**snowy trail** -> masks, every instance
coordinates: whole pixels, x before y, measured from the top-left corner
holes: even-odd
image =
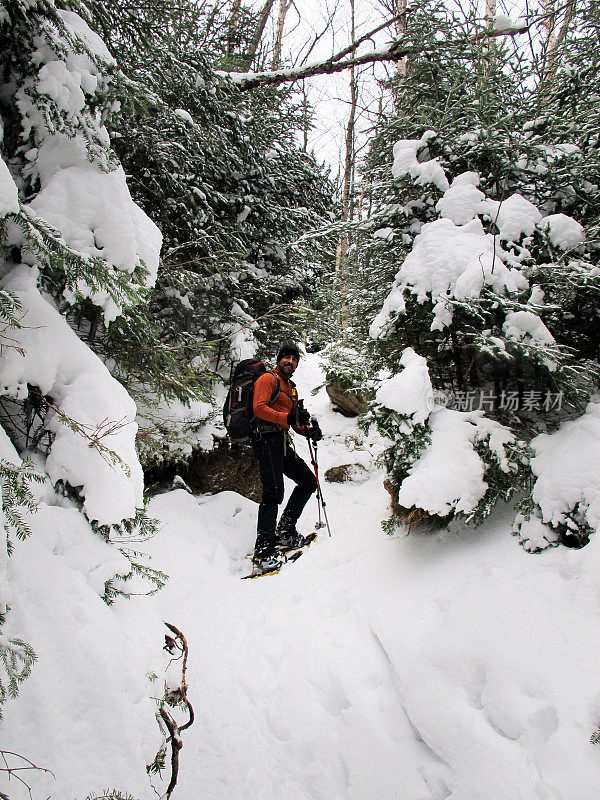
[[[425,785],[413,763],[426,748],[416,741],[401,702],[397,674],[367,620],[373,582],[396,583],[397,542],[386,538],[372,520],[385,518],[387,498],[378,472],[362,484],[323,484],[333,533],[330,539],[325,529],[297,563],[284,568],[279,574],[256,581],[238,580],[251,568],[244,556],[253,549],[256,505],[230,492],[198,500],[180,491],[154,499],[150,511],[164,522],[163,535],[153,543],[153,557],[173,578],[159,599],[165,614],[184,630],[191,644],[190,683],[198,720],[185,743],[185,761],[194,764],[193,770],[182,769],[182,793],[185,797],[201,780],[210,798],[236,798],[258,794],[265,798],[343,798],[428,797]],[[358,462],[372,469],[369,447],[348,453],[348,436],[361,441],[354,422],[326,410],[329,404],[325,396],[307,402],[330,432],[319,452],[321,473],[334,464]],[[184,538],[185,561],[169,546],[170,530],[177,528],[177,539]],[[302,520],[308,530],[317,517],[316,501],[311,502]],[[384,553],[373,551],[370,538],[374,532]],[[301,456],[309,458],[305,441],[296,443]],[[318,381],[313,367],[308,376],[314,386]]]
[[[476,531],[459,527],[438,535],[388,538],[380,531],[389,500],[382,486],[382,474],[374,469],[368,439],[363,441],[353,422],[331,412],[324,390],[311,400],[308,388],[320,383],[315,359],[307,359],[298,371],[300,393],[320,419],[327,435],[320,450],[320,469],[356,461],[371,470],[365,483],[323,484],[333,533],[330,540],[325,531],[297,563],[259,581],[240,581],[250,568],[245,556],[253,547],[256,505],[232,493],[195,499],[181,490],[154,498],[149,511],[163,521],[163,533],[151,543],[153,562],[172,577],[157,601],[165,618],[184,630],[190,644],[189,685],[197,722],[186,732],[178,794],[222,800],[259,796],[265,800],[387,800],[394,797],[404,800],[593,800],[600,784],[600,752],[588,745],[600,708],[594,665],[600,652],[600,603],[595,552],[555,550],[535,558],[523,552],[508,534],[510,515]],[[316,517],[316,501],[301,520],[308,530]]]
[[[173,596],[161,599],[172,620],[185,631],[192,649],[189,676],[197,717],[194,742],[186,740],[186,755],[200,771],[183,777],[190,792],[206,771],[211,786],[208,797],[236,798],[257,792],[263,797],[283,798],[394,797],[399,785],[419,787],[406,764],[398,761],[398,746],[410,744],[410,728],[400,701],[393,668],[366,620],[365,585],[348,586],[348,573],[367,568],[363,545],[321,538],[295,563],[276,576],[250,582],[238,580],[250,568],[243,556],[254,535],[251,527],[249,536],[239,538],[247,543],[228,564],[219,546],[213,551],[212,572],[196,573],[192,561],[186,565],[186,577],[175,590],[175,564],[165,567],[172,572]],[[245,526],[253,519],[251,503],[236,515]],[[178,498],[192,516],[196,511],[193,498]],[[359,514],[349,514],[361,528]],[[188,593],[179,589],[197,583]]]

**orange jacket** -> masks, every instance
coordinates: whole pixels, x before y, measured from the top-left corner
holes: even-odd
[[[253,414],[259,419],[279,425],[287,431],[290,427],[287,422],[287,415],[296,409],[298,402],[297,391],[276,367],[272,372],[266,372],[257,379],[254,386],[253,407]],[[279,392],[271,405],[269,403],[276,387],[277,377],[279,381]],[[304,428],[294,426],[294,430],[300,433],[304,433]]]

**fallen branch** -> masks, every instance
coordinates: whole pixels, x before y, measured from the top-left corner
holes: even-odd
[[[251,90],[260,86],[272,86],[320,75],[332,74],[356,67],[371,63],[399,61],[412,54],[427,52],[428,48],[424,48],[422,44],[416,45],[411,43],[403,44],[401,39],[395,39],[385,47],[344,60],[345,55],[357,45],[342,50],[328,59],[300,67],[273,72],[243,73],[221,72],[219,74],[232,80],[241,91]],[[533,22],[506,30],[494,30],[486,29],[474,35],[441,42],[435,47],[429,48],[431,51],[448,48],[474,44],[481,41],[504,37],[511,37],[528,32]]]
[[[177,725],[173,719],[162,706],[159,712],[170,734],[171,752],[171,778],[166,793],[166,798],[170,798],[177,782],[179,769],[179,752],[182,748],[183,744],[179,735],[179,730]]]
[[[193,708],[187,696],[188,686],[186,680],[188,645],[184,634],[177,628],[169,623],[164,623],[173,635],[166,634],[164,649],[174,656],[169,662],[167,669],[175,661],[182,660],[181,678],[179,686],[174,689],[165,690],[164,696],[160,701],[157,717],[163,722],[168,732],[165,743],[157,755],[154,764],[148,767],[149,772],[158,772],[162,769],[167,745],[171,744],[171,777],[165,794],[160,797],[170,798],[177,783],[179,771],[179,754],[183,744],[180,734],[194,723],[194,713]],[[182,725],[178,725],[171,713],[167,710],[167,706],[184,708],[188,713],[188,720]]]

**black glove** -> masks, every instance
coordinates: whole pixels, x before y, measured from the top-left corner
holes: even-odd
[[[298,407],[295,411],[291,412],[287,415],[287,421],[288,425],[307,426],[310,424],[310,413],[306,409]]]
[[[308,430],[306,434],[308,438],[310,438],[313,442],[317,442],[323,439],[323,434],[321,430],[317,421],[313,419],[313,424]]]
[[[311,420],[310,413],[305,409],[299,406],[298,413],[298,422],[299,426],[308,426],[310,423],[310,418]]]

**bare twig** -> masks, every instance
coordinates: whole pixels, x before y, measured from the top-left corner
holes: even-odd
[[[27,771],[36,771],[45,772],[56,778],[53,772],[47,768],[39,767],[27,758],[15,752],[4,750],[0,750],[0,755],[5,766],[0,768],[0,772],[7,772],[9,780],[13,777],[27,788],[30,798],[32,798],[31,786],[17,773]],[[25,765],[13,767],[9,766],[7,756],[11,756],[25,762]],[[10,800],[7,795],[0,793],[0,797],[4,800]]]
[[[111,466],[118,464],[128,476],[130,471],[128,466],[118,454],[102,443],[101,439],[107,436],[112,435],[132,423],[127,420],[126,416],[116,421],[105,418],[95,426],[79,422],[70,417],[57,406],[45,397],[41,395],[40,399],[43,404],[56,413],[60,420],[72,430],[88,440],[89,446],[97,450],[102,459]]]
[[[498,221],[503,202],[504,202],[507,188],[511,165],[512,157],[513,157],[511,152],[509,159],[509,164],[503,181],[502,190],[495,218],[493,222],[495,230],[493,237],[493,256],[491,272],[493,275],[496,261],[497,249],[497,242],[499,231]]]
[[[165,710],[164,706],[160,708],[159,712],[170,734],[171,750],[171,778],[165,796],[169,799],[177,783],[179,768],[179,752],[182,748],[183,744],[179,736],[179,729],[170,714]]]
[[[288,304],[280,304],[270,308],[265,314],[251,319],[243,325],[222,337],[216,339],[204,341],[199,344],[190,344],[166,346],[155,345],[151,348],[140,348],[139,352],[155,352],[158,350],[165,352],[170,352],[190,350],[195,350],[218,344],[228,340],[245,330],[249,328],[255,323],[267,318],[274,317],[278,314],[290,311],[291,306]],[[195,369],[203,369],[207,362],[205,364],[195,367]]]
[[[483,278],[483,283],[485,286],[486,280],[486,278],[484,266],[482,260],[482,255],[484,255],[480,253],[478,257],[478,258],[482,272]],[[492,272],[493,270],[493,265],[492,267]]]
[[[325,34],[330,28],[337,10],[337,5],[329,15],[322,30],[320,32],[316,32],[312,40],[308,45],[308,49],[306,53],[302,55],[300,63],[302,67],[307,61],[312,51]]]

